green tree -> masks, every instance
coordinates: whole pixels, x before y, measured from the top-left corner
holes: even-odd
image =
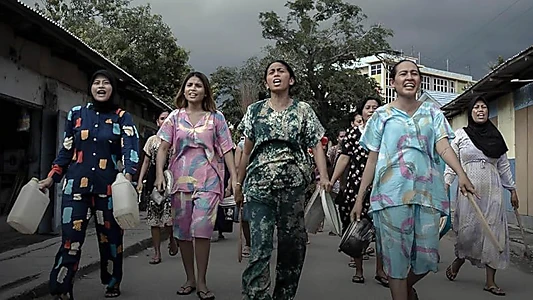
[[[165,23],[160,15],[152,13],[150,5],[130,6],[132,0],[41,0],[41,5],[37,5],[38,9],[47,16],[61,25],[139,80],[165,101],[170,104],[179,87],[180,81],[190,69],[188,65],[189,53],[177,44],[177,40],[174,36],[169,26]]]
[[[363,24],[367,18],[359,6],[338,0],[295,0],[285,3],[289,11],[287,16],[284,20],[274,11],[260,13],[259,20],[262,27],[262,34],[265,39],[275,41],[275,45],[266,49],[267,57],[283,58],[293,66],[297,74],[298,86],[295,92],[295,97],[308,102],[314,107],[321,121],[327,129],[330,137],[335,136],[338,130],[348,127],[351,117],[348,113],[353,106],[367,96],[376,95],[377,82],[354,71],[353,65],[362,57],[391,50],[386,38],[392,37],[392,31],[376,24],[367,29]]]
[[[218,67],[215,72],[211,74],[210,79],[214,92],[215,96],[220,103],[219,108],[221,109],[229,123],[235,128],[239,125],[248,105],[266,97],[266,89],[264,85],[263,74],[263,60],[257,57],[253,57],[245,61],[241,67]]]
[[[495,62],[489,62],[488,66],[491,71],[492,69],[492,71],[499,67],[499,66],[505,62],[505,61],[501,55],[500,54]]]

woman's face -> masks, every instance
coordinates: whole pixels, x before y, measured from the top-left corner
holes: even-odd
[[[289,72],[284,64],[276,62],[270,65],[267,71],[266,81],[266,85],[272,92],[276,92],[288,90],[290,86],[294,85],[294,79],[291,77]]]
[[[205,88],[203,83],[201,79],[197,77],[193,76],[186,82],[184,94],[186,100],[190,103],[202,103],[202,102],[205,97]]]
[[[160,114],[156,122],[157,126],[160,127],[166,119],[168,117],[169,113],[168,112],[164,112]]]
[[[368,121],[375,111],[379,106],[378,102],[375,100],[368,100],[365,104],[362,110],[362,117],[363,121],[361,122],[365,123]]]
[[[92,83],[91,89],[91,93],[95,101],[103,102],[108,101],[112,94],[113,90],[110,80],[106,77],[102,75],[97,75],[93,82]]]
[[[358,127],[362,125],[363,125],[363,119],[361,115],[359,114],[357,114],[354,118],[353,125],[354,127]]]
[[[419,72],[417,66],[411,62],[405,61],[396,66],[396,76],[392,80],[392,85],[400,96],[411,98],[415,98],[416,94],[420,87],[421,80]]]
[[[488,121],[488,108],[484,101],[477,101],[474,105],[471,113],[473,121],[479,124],[482,124]]]

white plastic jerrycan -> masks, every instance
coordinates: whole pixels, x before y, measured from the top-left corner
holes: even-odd
[[[131,183],[131,182],[126,179],[123,173],[118,173],[115,181],[112,185],[113,213],[115,219],[122,229],[130,229],[134,228],[140,224],[140,220],[138,202],[138,195],[136,190]]]
[[[36,231],[50,202],[48,190],[43,193],[39,188],[39,180],[36,178],[32,178],[27,184],[23,186],[7,218],[7,223],[14,229],[23,234],[34,234]]]

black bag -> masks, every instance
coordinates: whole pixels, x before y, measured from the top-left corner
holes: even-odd
[[[339,252],[342,252],[353,258],[358,258],[362,256],[368,247],[374,236],[374,227],[371,221],[366,218],[362,218],[359,222],[353,221],[343,235],[339,247]]]

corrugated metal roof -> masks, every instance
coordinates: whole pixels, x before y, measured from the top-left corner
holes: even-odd
[[[459,96],[460,94],[453,93],[449,93],[434,91],[429,91],[425,90],[422,92],[426,94],[429,96],[434,100],[439,103],[441,107],[449,103]]]
[[[533,79],[533,44],[526,49],[522,51],[510,58],[486,75],[480,80],[462,93],[454,100],[442,107],[445,112],[445,115],[449,118],[461,113],[466,107],[470,101],[479,96],[483,97],[489,102],[499,97],[507,94],[527,84],[527,82],[512,82],[512,79]]]
[[[59,30],[67,34],[76,40],[80,43],[87,49],[104,61],[107,64],[111,66],[119,73],[140,87],[141,91],[147,95],[151,100],[157,102],[153,104],[158,104],[164,108],[171,109],[171,107],[157,97],[143,84],[130,74],[114,63],[107,58],[96,50],[94,49],[78,37],[56,22],[42,14],[34,8],[28,5],[20,0],[3,0],[4,3],[8,3],[11,2],[11,4],[21,7],[31,13],[36,17],[41,18],[53,25]]]

